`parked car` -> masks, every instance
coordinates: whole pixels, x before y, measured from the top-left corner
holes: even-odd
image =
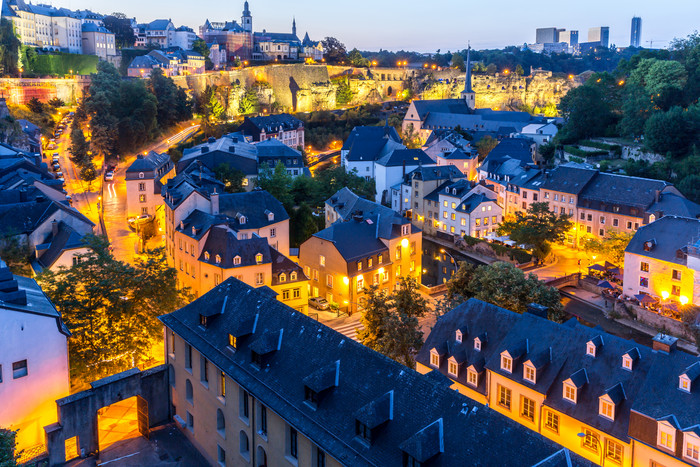
[[[53,163],[58,163],[59,161],[59,153],[53,153],[53,157],[52,159]]]
[[[56,149],[57,146],[56,145],[54,142],[50,142],[47,147],[47,149],[51,150]]]
[[[321,297],[313,297],[308,300],[308,304],[313,307],[319,310],[325,310],[329,308],[329,304],[328,302],[325,298]]]
[[[114,178],[114,173],[111,171],[105,173],[105,180],[108,181],[112,181]]]
[[[56,172],[56,176],[60,179],[64,176],[63,175],[61,171],[60,170]]]
[[[54,172],[56,172],[60,171],[61,168],[59,163],[58,162],[54,162],[52,166]]]

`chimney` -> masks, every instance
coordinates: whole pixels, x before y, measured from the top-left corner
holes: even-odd
[[[58,224],[57,220],[53,220],[52,223],[52,234],[54,238],[57,236],[58,232]]]
[[[655,202],[658,203],[660,199],[660,194],[661,194],[660,190],[655,190]]]
[[[214,188],[214,192],[213,192],[210,197],[211,201],[211,214],[214,215],[218,215],[219,213],[219,195]]]
[[[676,349],[678,338],[666,334],[660,333],[653,338],[652,347],[653,351],[658,351],[666,353],[670,353]]]
[[[22,202],[26,202],[27,200],[27,193],[26,189],[22,188],[24,189],[19,190],[19,201]]]
[[[535,303],[530,303],[527,307],[527,313],[546,319],[548,314],[548,307]]]

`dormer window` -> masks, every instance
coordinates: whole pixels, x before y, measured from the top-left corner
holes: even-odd
[[[588,343],[587,344],[586,355],[594,357],[596,356],[596,348],[594,344],[590,342]]]
[[[318,406],[318,393],[307,386],[305,386],[305,401],[314,407]]]
[[[462,334],[461,330],[457,330],[455,334],[455,338],[456,342],[462,343]]]
[[[615,417],[615,405],[604,397],[601,397],[599,401],[599,415],[612,421],[614,421]]]
[[[482,345],[481,341],[478,337],[474,339],[474,350],[479,351],[481,351]]]
[[[237,256],[233,258],[233,264],[236,265],[240,265],[241,263],[241,257],[239,256]]]
[[[217,254],[215,257],[215,262],[217,265],[221,263],[221,259],[220,255]]]
[[[575,404],[577,401],[577,388],[574,386],[570,384],[564,383],[563,388],[563,398],[566,400]]]
[[[138,176],[139,179],[143,179],[144,177],[144,173],[142,172],[140,172]]]
[[[200,314],[199,317],[199,322],[200,326],[206,327],[208,323],[208,317],[204,315]]]
[[[296,281],[297,279],[297,273],[298,272],[294,271],[290,274],[290,281]]]
[[[676,430],[669,422],[664,420],[658,422],[657,431],[657,445],[662,448],[670,451],[675,452],[676,448],[676,443],[675,438]]]
[[[196,227],[193,226],[192,229],[192,235],[195,236],[196,234]]]
[[[679,378],[679,389],[685,392],[691,393],[691,382],[689,378],[685,375],[681,375]]]
[[[237,349],[237,337],[232,335],[233,334],[229,334],[228,337],[228,346],[234,349]]]
[[[448,361],[448,373],[449,375],[454,377],[458,377],[458,364],[454,358],[455,357],[451,357]]]
[[[404,224],[406,225],[402,225],[402,236],[405,236],[409,234],[410,232],[410,224]]]
[[[431,366],[436,367],[434,368],[439,368],[440,364],[440,356],[437,351],[434,348],[430,353],[430,360]]]
[[[622,367],[627,370],[631,371],[633,363],[632,358],[625,354],[622,358]]]
[[[510,357],[505,355],[501,355],[501,369],[509,373],[512,373],[512,365],[513,361]]]
[[[362,423],[358,420],[356,420],[355,427],[355,432],[356,436],[363,440],[367,442],[371,442],[371,429],[366,425]]]
[[[536,371],[535,367],[530,364],[526,363],[523,367],[523,379],[531,383],[535,384],[536,382]]]
[[[208,261],[210,260],[210,256],[209,252],[205,252],[204,255],[205,260]]]
[[[478,385],[478,378],[479,376],[477,372],[472,368],[468,368],[467,373],[467,384],[472,385],[470,386],[477,387]]]
[[[180,230],[184,230],[184,221],[181,221],[180,224]]]
[[[255,259],[256,263],[258,264],[262,263],[263,259],[263,255],[261,253],[257,253],[259,254],[256,254]]]
[[[279,282],[282,283],[286,281],[286,274],[282,273],[279,276]]]
[[[239,223],[242,225],[246,224],[246,217],[242,215],[240,215],[239,218]]]
[[[269,212],[267,216],[268,220],[269,221],[273,221],[274,219],[274,213],[270,212]]]

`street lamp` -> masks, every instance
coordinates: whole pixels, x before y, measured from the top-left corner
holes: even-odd
[[[602,445],[600,441],[597,437],[593,436],[588,437],[585,433],[580,432],[576,434],[578,437],[586,439],[591,439],[595,441],[600,450],[600,463],[601,467],[604,467],[604,459]]]

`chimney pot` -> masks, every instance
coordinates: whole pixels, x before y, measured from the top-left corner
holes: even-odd
[[[677,348],[677,344],[678,338],[662,333],[658,333],[653,339],[652,344],[652,348],[654,351],[658,351],[666,353],[670,353]]]

